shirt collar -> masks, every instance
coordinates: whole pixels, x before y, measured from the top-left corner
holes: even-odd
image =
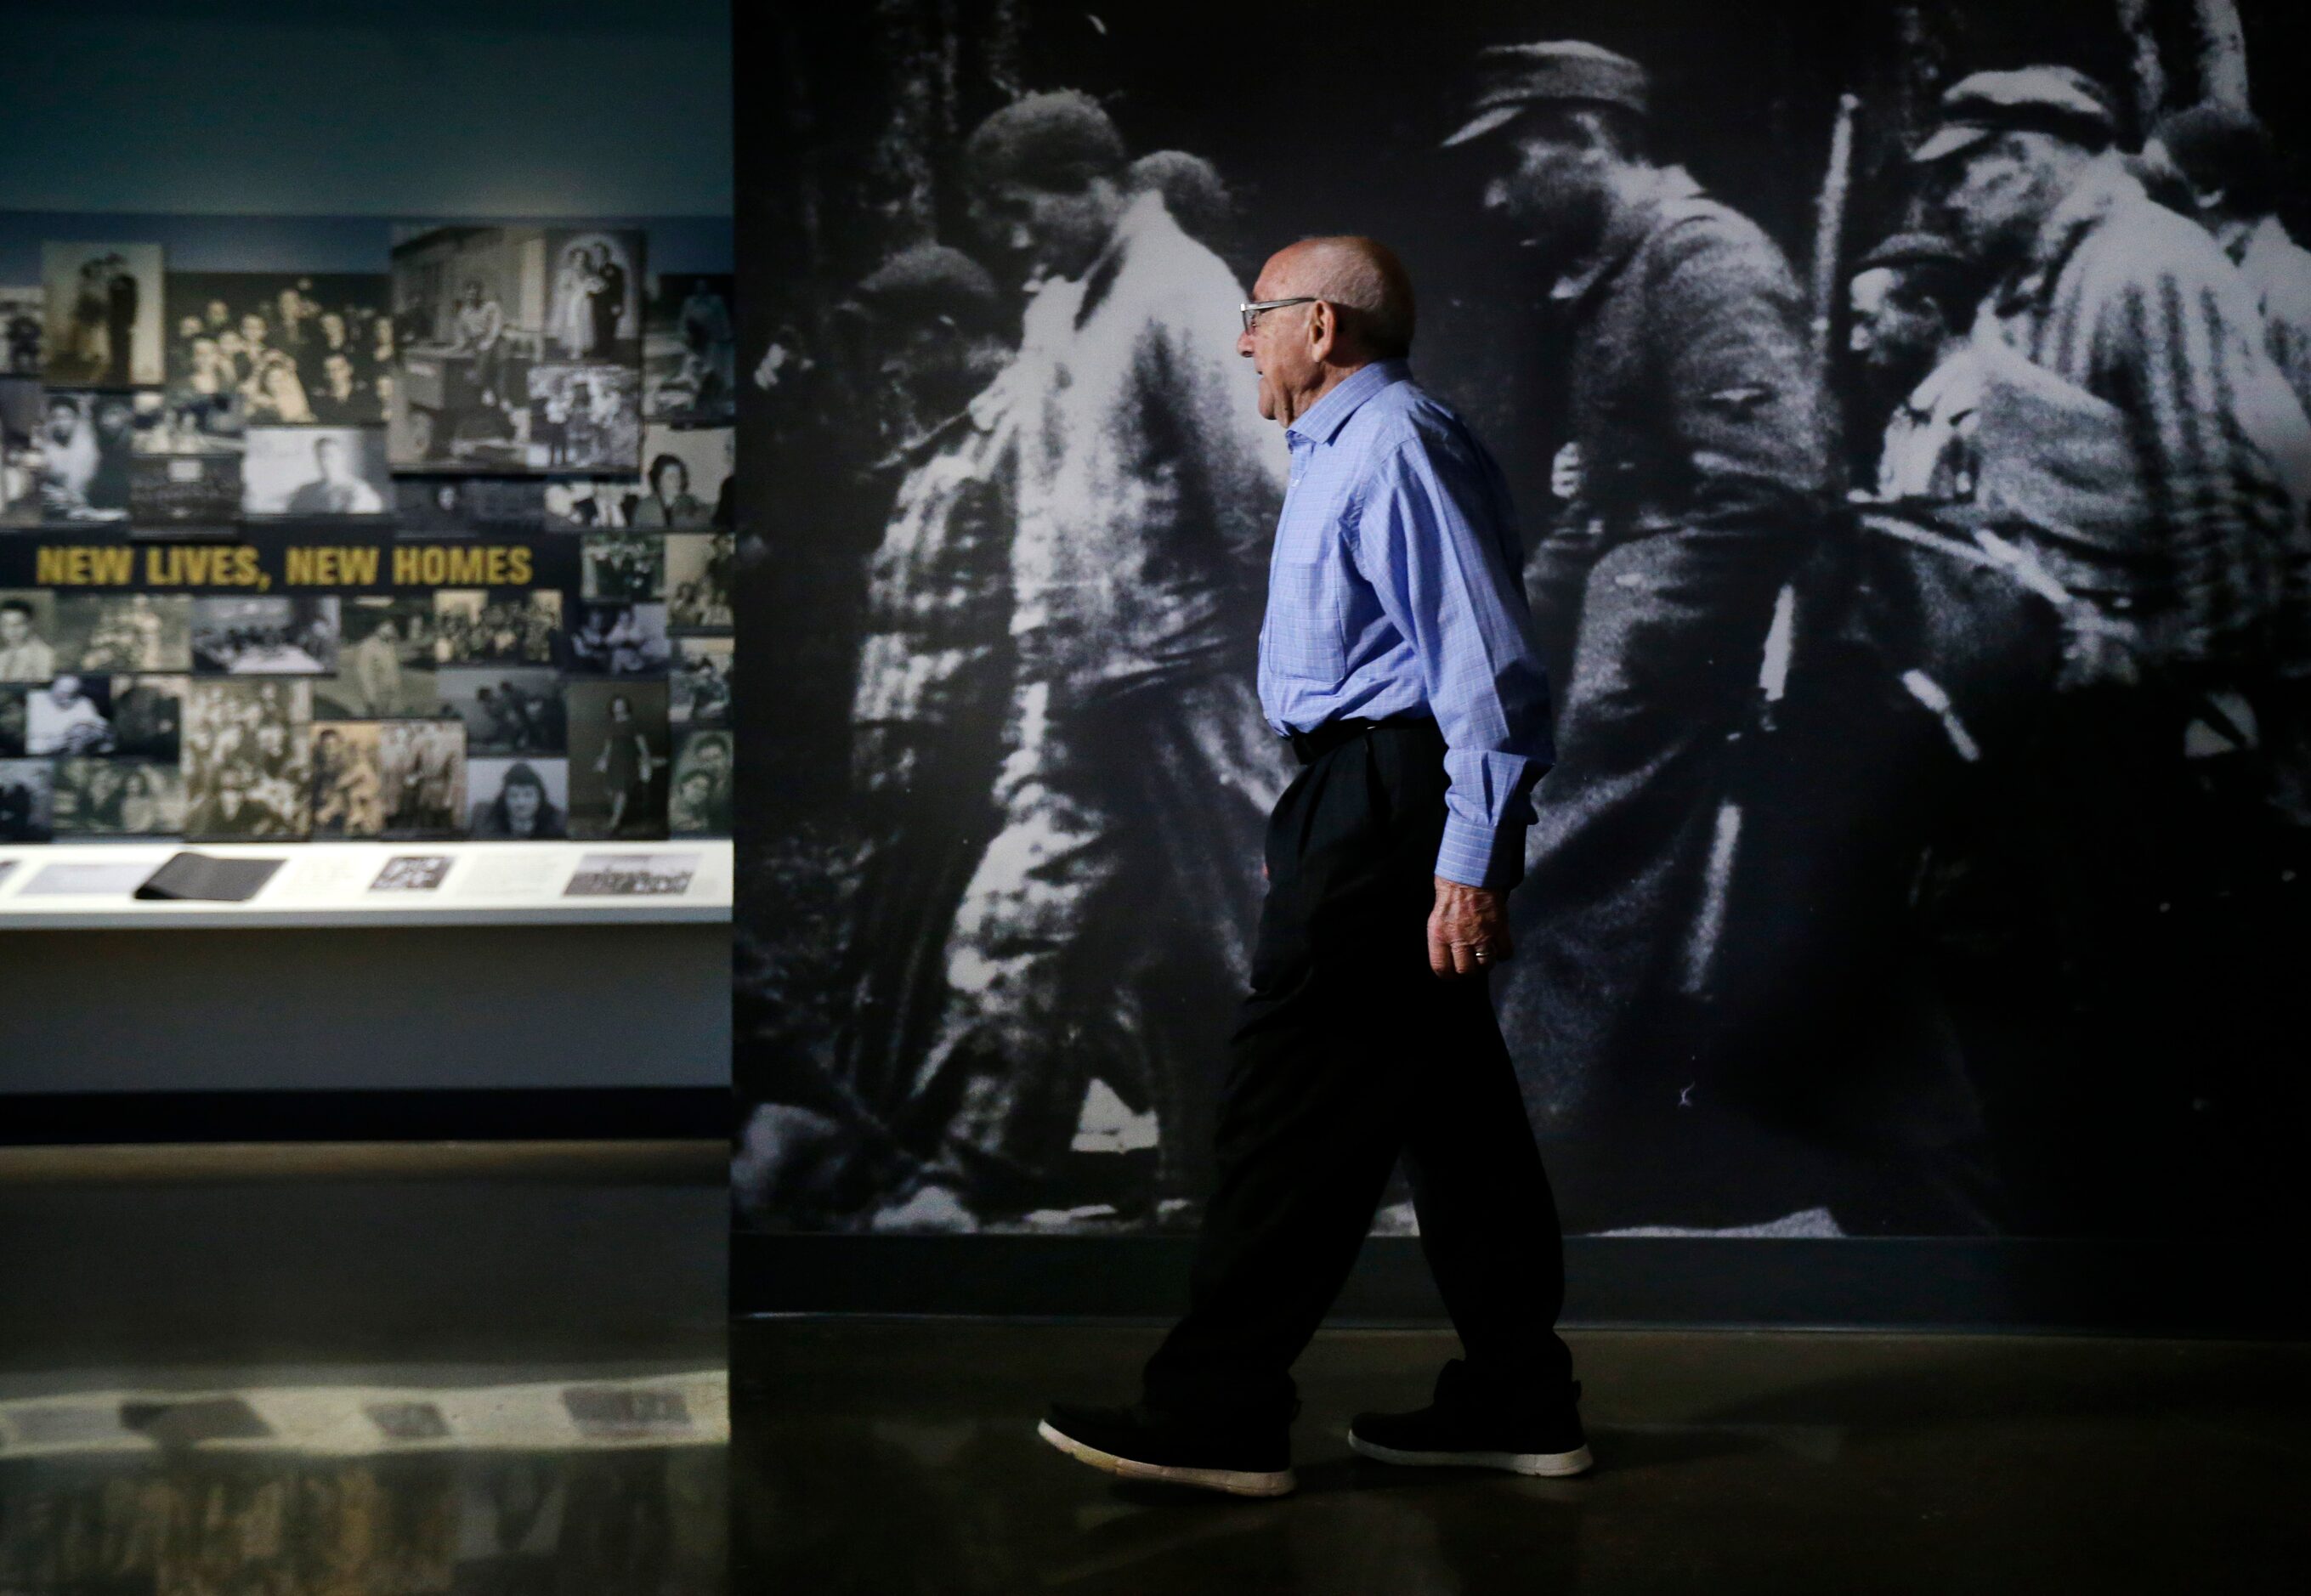
[[[1370,398],[1394,383],[1410,379],[1408,362],[1400,359],[1375,362],[1362,367],[1339,384],[1287,428],[1287,433],[1312,441],[1330,444],[1355,413]]]

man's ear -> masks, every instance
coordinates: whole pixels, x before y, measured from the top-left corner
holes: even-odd
[[[1310,307],[1309,331],[1312,353],[1319,364],[1322,363],[1339,348],[1340,330],[1336,307],[1328,301],[1318,300]]]

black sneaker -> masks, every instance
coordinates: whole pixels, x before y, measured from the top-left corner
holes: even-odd
[[[1463,1363],[1454,1359],[1441,1373],[1431,1406],[1405,1415],[1362,1414],[1352,1420],[1347,1439],[1354,1452],[1375,1461],[1396,1465],[1487,1468],[1530,1476],[1564,1477],[1587,1472],[1594,1464],[1577,1411],[1580,1386],[1574,1382],[1558,1401],[1537,1404],[1493,1401],[1476,1390]]]
[[[1163,1481],[1247,1496],[1271,1497],[1289,1494],[1297,1484],[1290,1466],[1288,1426],[1279,1426],[1259,1429],[1224,1429],[1170,1421],[1142,1406],[1102,1408],[1055,1403],[1038,1432],[1046,1442],[1077,1461],[1125,1478]]]

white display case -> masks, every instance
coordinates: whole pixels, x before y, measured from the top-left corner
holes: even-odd
[[[247,929],[707,922],[729,920],[732,892],[732,844],[726,839],[664,842],[391,842],[208,844],[146,842],[0,847],[0,929],[199,927]],[[280,859],[280,868],[246,902],[145,901],[134,897],[135,888],[181,850],[215,858]],[[430,867],[402,866],[394,876],[432,885],[379,886],[394,860],[440,860]]]

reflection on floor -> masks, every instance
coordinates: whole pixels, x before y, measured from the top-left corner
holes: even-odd
[[[722,1147],[621,1146],[18,1150],[0,1154],[0,1592],[11,1596],[339,1596],[430,1592],[456,1596],[686,1596],[726,1588],[728,1401],[722,1359]]]
[[[12,1592],[704,1592],[720,1589],[725,1558],[727,1408],[724,1376],[716,1372],[653,1380],[425,1388],[288,1386],[260,1390],[70,1393],[0,1404],[0,1589]]]
[[[1733,1593],[2301,1592],[2311,1560],[2311,1347],[2023,1338],[1779,1333],[1587,1332],[1573,1336],[1599,1472],[1578,1481],[1387,1468],[1352,1459],[1340,1437],[1354,1410],[1418,1405],[1451,1338],[1426,1332],[1328,1331],[1303,1362],[1296,1497],[1252,1503],[1117,1482],[1068,1461],[1035,1439],[1033,1422],[1051,1397],[1121,1400],[1155,1332],[1049,1326],[762,1320],[733,1329],[735,1588],[829,1596],[1029,1592],[1412,1596],[1680,1592]]]

